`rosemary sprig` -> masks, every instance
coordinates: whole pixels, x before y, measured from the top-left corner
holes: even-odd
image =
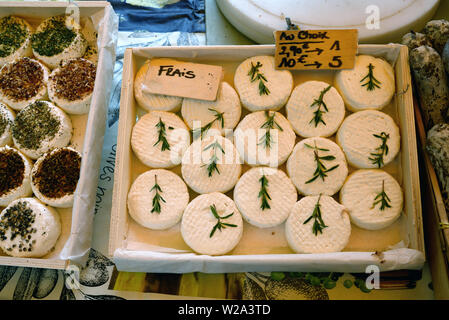
[[[319,178],[320,178],[324,181],[327,176],[327,173],[339,167],[339,164],[336,165],[328,169],[327,168],[323,163],[322,161],[331,161],[336,159],[334,155],[320,156],[318,152],[319,151],[327,152],[331,151],[329,149],[319,148],[316,145],[316,141],[314,146],[311,146],[307,144],[305,144],[306,147],[314,150],[314,156],[317,167],[311,179],[305,182],[307,184],[312,182]]]
[[[332,86],[330,84],[329,86],[322,90],[318,98],[319,99],[314,99],[314,101],[311,105],[312,108],[317,105],[318,107],[316,111],[314,113],[314,117],[310,120],[309,124],[310,123],[314,122],[316,128],[321,122],[323,125],[327,125],[326,124],[322,117],[324,113],[328,112],[328,110],[327,106],[323,100],[325,94],[330,90]],[[321,110],[321,106],[323,106],[324,110],[325,111]]]
[[[155,192],[155,194],[153,198],[152,203],[153,209],[152,207],[151,213],[155,212],[160,213],[161,211],[161,205],[160,201],[164,202],[165,203],[166,202],[165,199],[159,194],[163,192],[162,191],[161,187],[158,185],[157,180],[157,175],[155,175],[155,183],[150,192],[154,190]]]
[[[217,155],[217,150],[221,150],[221,153],[225,154],[225,152],[221,145],[216,141],[208,146],[202,151],[206,151],[212,148],[213,148],[214,152],[214,153],[210,159],[208,166],[207,164],[208,177],[211,177],[214,171],[216,171],[219,175],[220,173],[220,172],[218,168],[217,163],[219,159]],[[207,165],[203,165],[203,167],[205,166]]]
[[[160,119],[159,121],[156,125],[157,130],[158,128],[158,139],[154,145],[152,146],[155,146],[161,143],[161,151],[170,150],[170,146],[166,138],[166,130],[165,123]]]
[[[391,208],[391,203],[390,205],[391,200],[390,199],[386,193],[384,189],[384,179],[382,182],[382,191],[375,197],[372,208],[373,208],[378,204],[380,203],[381,204],[380,209],[382,211],[386,209],[387,208]]]
[[[261,129],[265,129],[265,133],[263,137],[260,138],[258,145],[259,145],[263,144],[265,148],[271,148],[272,140],[270,129],[275,129],[275,127],[281,131],[283,131],[283,129],[275,120],[275,111],[270,117],[269,111],[265,111],[266,121],[263,125],[262,123]]]
[[[233,216],[234,212],[233,212],[230,214],[223,217],[220,217],[217,212],[217,210],[215,204],[214,204],[210,206],[210,209],[212,213],[217,220],[217,221],[216,225],[213,228],[210,234],[210,238],[213,236],[217,229],[220,231],[221,231],[227,227],[237,227],[237,225],[233,224],[225,223],[220,220],[223,220],[229,218],[232,216]]]
[[[260,73],[259,68],[263,66],[259,61],[258,61],[255,66],[251,61],[251,68],[248,74],[251,78],[251,82],[253,82],[259,80],[259,95],[269,95],[270,93],[269,89],[266,87],[265,82],[269,82],[268,81],[262,73]]]
[[[370,91],[376,90],[374,89],[376,88],[380,88],[380,86],[378,86],[382,83],[379,81],[374,77],[373,70],[375,67],[370,63],[368,66],[369,71],[368,72],[368,73],[360,82],[367,80],[368,81],[360,86],[366,86],[367,90]]]
[[[384,155],[388,155],[389,149],[388,144],[387,146],[387,141],[390,137],[389,134],[385,133],[386,132],[381,132],[381,134],[373,134],[373,136],[382,140],[382,141],[381,145],[377,148],[375,149],[379,152],[375,153],[371,153],[369,154],[373,157],[369,157],[369,159],[373,164],[378,166],[378,168],[381,168],[384,164],[384,160],[383,162]]]
[[[327,227],[324,222],[321,215],[321,206],[320,204],[321,194],[320,194],[316,203],[312,214],[309,218],[305,220],[304,225],[308,223],[311,219],[314,219],[314,224],[313,222],[312,230],[315,236],[317,236],[319,231],[322,235],[322,230]]]
[[[258,198],[261,198],[261,208],[262,210],[269,209],[271,208],[268,202],[268,200],[271,200],[271,198],[268,193],[267,189],[268,185],[268,180],[264,174],[263,174],[259,181],[261,183],[261,187],[260,191],[258,195]]]
[[[214,113],[215,119],[208,123],[204,126],[200,128],[195,128],[192,132],[194,141],[195,140],[199,137],[203,138],[204,136],[216,121],[220,122],[221,128],[224,128],[224,112],[221,112],[221,113],[216,110],[212,108],[208,108],[208,110]]]

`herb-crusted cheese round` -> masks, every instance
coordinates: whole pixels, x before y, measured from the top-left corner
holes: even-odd
[[[136,222],[145,227],[151,229],[162,230],[167,229],[177,224],[181,219],[183,213],[189,201],[189,195],[187,187],[180,177],[173,172],[163,169],[154,169],[141,174],[133,183],[128,194],[128,205],[129,213]]]
[[[236,69],[234,77],[234,85],[240,97],[243,106],[250,111],[269,110],[273,110],[277,111],[285,105],[289,97],[293,87],[293,78],[291,72],[287,70],[275,70],[275,61],[273,56],[254,56],[243,61]]]
[[[345,116],[345,108],[343,100],[337,90],[326,82],[318,81],[308,81],[297,86],[293,91],[286,106],[287,117],[296,133],[300,136],[307,138],[319,136],[324,137],[328,137],[334,134],[338,129]]]
[[[0,104],[0,147],[2,147],[6,145],[11,145],[12,141],[12,136],[11,129],[13,122],[15,118],[15,114],[10,108],[5,105],[1,103]]]
[[[331,196],[338,192],[342,186],[348,174],[348,168],[344,154],[338,145],[329,139],[318,137],[301,140],[295,147],[287,163],[287,172],[293,182],[300,193],[304,195],[315,195],[322,194]]]
[[[375,169],[360,169],[351,174],[343,186],[340,193],[340,201],[347,210],[353,223],[362,228],[370,230],[376,230],[384,228],[395,222],[399,217],[402,211],[403,205],[403,196],[401,188],[398,182],[389,174],[383,170]]]
[[[186,151],[182,159],[182,176],[187,185],[196,192],[200,194],[214,192],[221,192],[225,193],[233,188],[239,179],[241,172],[241,162],[239,154],[231,141],[221,136],[211,136],[205,139],[195,141]]]
[[[351,224],[348,215],[344,210],[345,208],[329,196],[320,195],[308,196],[303,198],[295,204],[289,217],[286,222],[285,232],[287,241],[292,250],[298,253],[326,253],[342,251],[348,243],[351,232]]]
[[[32,28],[24,19],[14,16],[7,16],[0,19],[0,67],[22,57],[28,57],[32,55],[31,42]]]
[[[155,168],[173,168],[181,163],[182,156],[190,143],[190,133],[184,122],[174,113],[162,111],[151,111],[140,118],[133,128],[131,139],[131,145],[135,154],[140,161],[147,166]]]
[[[273,227],[282,224],[288,217],[293,206],[297,200],[297,192],[295,187],[287,175],[282,171],[275,168],[261,167],[257,167],[249,170],[241,177],[234,189],[234,200],[244,219],[251,224],[261,228]]]
[[[393,161],[400,150],[400,135],[399,128],[391,117],[383,112],[372,110],[367,110],[352,114],[345,119],[337,133],[337,142],[343,150],[349,163],[356,168],[380,168]]]
[[[373,110],[380,110],[390,102],[395,92],[395,80],[394,71],[392,67],[386,60],[367,55],[360,55],[356,57],[354,68],[349,70],[341,70],[336,73],[335,78],[335,86],[339,91],[342,96],[347,108],[351,111],[355,112],[368,109]]]
[[[184,240],[189,247],[199,254],[210,255],[223,255],[231,251],[238,243],[242,237],[243,229],[243,221],[241,215],[232,199],[221,193],[215,192],[199,196],[189,203],[184,212],[181,224],[181,233]]]

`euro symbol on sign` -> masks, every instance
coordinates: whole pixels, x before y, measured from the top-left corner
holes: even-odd
[[[301,56],[297,58],[297,62],[300,63],[304,64],[305,62],[306,64],[305,58],[309,56],[307,55],[301,55]]]

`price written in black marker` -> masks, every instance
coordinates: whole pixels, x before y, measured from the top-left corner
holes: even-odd
[[[358,29],[342,29],[340,30],[299,30],[277,31],[275,33],[276,46],[275,59],[276,69],[303,70],[323,70],[350,69],[354,67],[355,57],[357,52],[358,40]]]

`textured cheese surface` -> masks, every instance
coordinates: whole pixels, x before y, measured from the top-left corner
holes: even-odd
[[[267,120],[266,111],[260,111],[251,113],[244,117],[237,127],[234,133],[234,142],[238,151],[248,165],[267,165],[272,167],[276,167],[282,165],[286,161],[293,149],[295,142],[296,136],[288,120],[280,113],[276,112],[274,118],[282,129],[282,131],[275,126],[274,129],[270,129],[270,134],[272,138],[272,143],[270,148],[266,148],[264,141],[264,137],[266,133],[266,129],[261,128]],[[269,116],[273,116],[273,112],[269,112]]]
[[[391,175],[384,171],[379,169],[360,169],[350,175],[341,190],[340,195],[340,201],[350,214],[351,221],[356,225],[362,228],[370,230],[376,230],[384,228],[390,225],[398,219],[402,211],[403,205],[403,196],[401,188],[399,184]],[[390,200],[391,209],[387,207],[381,211],[381,202],[373,206],[375,199],[382,191],[382,185],[384,182],[384,190]]]
[[[316,105],[312,106],[319,97],[322,91],[328,88],[329,84],[321,81],[308,81],[297,86],[293,91],[286,106],[287,117],[291,124],[294,130],[298,135],[306,138],[319,136],[324,137],[328,137],[334,134],[338,129],[345,116],[345,108],[343,100],[336,89],[332,87],[323,95],[323,100],[328,112],[323,105]],[[319,107],[323,113],[322,118],[324,124],[320,122],[316,125],[314,120],[315,114]]]
[[[233,188],[239,179],[241,172],[241,165],[240,157],[236,149],[230,140],[220,136],[211,136],[205,139],[195,141],[188,149],[185,153],[182,160],[182,176],[187,185],[196,192],[200,194],[214,192],[221,192],[225,193]],[[218,157],[217,166],[219,172],[213,171],[209,177],[208,166],[214,154]],[[204,150],[213,143],[217,143],[223,148],[224,155],[219,148],[211,148]]]
[[[25,40],[20,46],[19,48],[18,48],[9,55],[4,57],[0,57],[0,67],[17,59],[24,57],[28,57],[32,56],[31,41],[32,31],[33,33],[32,27],[30,26],[28,22],[21,18],[16,16],[9,16],[14,20],[12,21],[18,22],[17,23],[25,26],[27,31],[28,31],[28,35]]]
[[[189,203],[184,212],[181,224],[181,233],[184,240],[189,247],[199,254],[212,255],[222,255],[227,253],[233,249],[241,239],[243,231],[243,221],[241,215],[232,199],[221,193],[216,192],[212,193],[206,194],[199,196]],[[237,225],[237,227],[227,227],[221,230],[216,230],[212,237],[210,237],[211,232],[217,222],[217,220],[212,213],[210,207],[215,205],[217,212],[220,217],[224,217],[233,213],[232,217],[222,220],[222,222]]]
[[[241,114],[241,107],[239,97],[233,87],[226,82],[221,82],[217,95],[217,99],[214,101],[208,101],[195,99],[185,98],[182,103],[181,113],[184,120],[190,129],[198,129],[213,121],[211,128],[204,136],[218,132],[222,135],[225,133],[225,129],[233,129],[239,122]],[[216,120],[216,112],[223,113],[223,128],[221,122]]]
[[[0,133],[0,147],[2,147],[6,145],[11,145],[12,141],[12,139],[11,126],[15,118],[15,114],[10,108],[5,105],[1,103],[0,104],[0,117],[2,121],[6,121],[7,124],[4,131]]]
[[[7,255],[18,257],[32,257],[36,258],[44,256],[53,249],[58,239],[61,232],[61,226],[59,214],[52,208],[43,204],[38,200],[34,198],[23,198],[15,201],[10,204],[10,207],[19,202],[23,202],[27,203],[27,207],[32,210],[35,215],[34,221],[30,227],[36,229],[36,232],[31,234],[31,238],[29,239],[29,243],[33,243],[31,251],[19,251],[19,245],[24,245],[28,248],[28,244],[22,236],[18,236],[11,240],[11,230],[10,227],[4,235],[8,238],[0,242],[0,246]],[[0,214],[0,220],[2,218],[8,208],[7,206]],[[7,250],[9,248],[12,250]]]
[[[180,164],[183,154],[190,144],[190,133],[184,122],[174,113],[162,111],[151,111],[140,118],[133,128],[131,140],[132,149],[139,160],[147,166],[155,168],[170,168]],[[171,149],[162,151],[162,141],[155,145],[159,137],[159,130],[156,126],[160,120],[165,124],[166,134],[166,139]]]
[[[338,145],[329,139],[318,137],[301,140],[295,147],[287,163],[287,171],[289,175],[299,192],[304,195],[314,195],[323,194],[331,196],[338,192],[342,186],[348,174],[348,168],[344,154]],[[328,170],[338,164],[338,167],[326,173],[327,177],[324,177],[324,180],[319,177],[310,183],[305,183],[314,177],[314,173],[317,168],[314,149],[307,147],[306,144],[310,146],[330,150],[328,151],[322,151],[318,150],[319,157],[330,156],[334,156],[335,160],[320,160]]]
[[[351,227],[350,220],[342,205],[337,202],[331,197],[322,195],[319,202],[321,211],[321,216],[324,223],[327,227],[322,229],[322,233],[313,234],[313,228],[314,220],[313,218],[305,224],[304,223],[313,213],[319,196],[308,196],[303,198],[295,204],[286,223],[285,230],[286,238],[290,247],[297,253],[325,253],[342,251],[348,243],[351,232]]]
[[[29,149],[22,146],[20,144],[14,136],[13,137],[14,145],[23,153],[27,156],[34,160],[38,159],[41,156],[47,152],[55,148],[60,148],[64,147],[68,145],[71,139],[72,135],[72,125],[70,117],[63,111],[52,103],[45,101],[40,102],[47,104],[51,113],[60,122],[59,128],[56,134],[51,138],[48,137],[41,141],[39,148],[35,149]],[[29,108],[33,108],[33,104],[31,104],[18,113],[16,119],[20,116],[21,112],[25,112]]]
[[[4,207],[13,201],[19,198],[26,197],[30,196],[32,193],[32,189],[30,183],[30,176],[33,164],[27,157],[17,150],[8,146],[0,147],[0,153],[5,152],[9,150],[13,150],[20,155],[23,161],[25,168],[24,173],[24,177],[21,184],[16,188],[6,193],[7,194],[0,195],[0,207]]]
[[[262,228],[273,227],[281,224],[287,219],[294,204],[296,203],[298,195],[295,187],[287,175],[282,171],[275,168],[261,167],[257,167],[249,170],[241,177],[234,189],[234,200],[244,219],[251,224]],[[261,197],[258,196],[261,189],[261,184],[260,180],[264,175],[268,181],[266,189],[270,198],[268,201],[270,208],[261,210]]]
[[[250,111],[269,110],[279,110],[287,101],[290,95],[293,85],[293,77],[289,70],[276,70],[274,56],[254,56],[243,61],[236,69],[234,77],[234,85],[240,97],[243,106]],[[251,62],[255,67],[258,61],[263,65],[259,68],[260,74],[261,72],[268,82],[263,82],[269,91],[268,95],[260,95],[259,86],[259,80],[251,82],[251,78],[248,74],[251,69]]]
[[[147,228],[160,230],[167,229],[175,225],[180,221],[185,208],[189,201],[189,193],[186,185],[179,176],[172,172],[164,169],[154,169],[141,174],[133,183],[128,194],[128,205],[129,213],[133,219],[141,225]],[[165,201],[160,201],[161,209],[161,213],[151,212],[153,208],[153,199],[157,190],[150,190],[155,186],[156,178],[162,192],[158,192]]]
[[[380,110],[390,102],[395,92],[395,82],[394,71],[391,65],[383,59],[365,55],[360,55],[356,57],[354,68],[349,70],[341,70],[336,73],[335,80],[335,85],[342,96],[348,109],[354,112],[362,110]],[[380,88],[375,87],[374,90],[367,90],[367,86],[362,86],[369,79],[362,80],[369,72],[368,67],[370,63],[374,66],[373,75],[380,83]]]
[[[383,112],[372,110],[367,110],[352,114],[345,119],[337,133],[337,142],[342,148],[346,156],[348,162],[353,166],[357,168],[377,168],[377,165],[372,162],[369,158],[373,157],[370,153],[379,153],[380,151],[375,149],[382,145],[382,139],[375,137],[374,134],[379,135],[383,132],[389,135],[389,139],[387,139],[388,153],[383,155],[384,166],[393,161],[400,150],[400,135],[399,128],[391,117]]]
[[[156,94],[152,94],[144,92],[143,91],[145,79],[150,65],[150,60],[147,60],[137,73],[134,80],[134,95],[140,107],[148,111],[156,110],[163,111],[167,111],[176,112],[180,109],[183,98],[179,97]]]

